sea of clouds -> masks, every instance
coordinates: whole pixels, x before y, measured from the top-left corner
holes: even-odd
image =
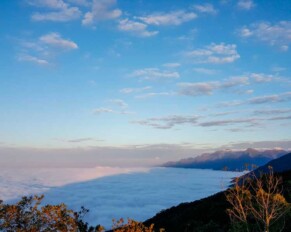
[[[99,167],[95,168],[44,168],[40,169],[36,168],[7,168],[1,169],[0,176],[0,199],[10,202],[14,202],[23,195],[38,194],[45,193],[44,203],[55,204],[63,202],[76,211],[82,206],[91,210],[84,219],[92,225],[100,224],[110,229],[113,218],[117,219],[122,218],[132,218],[139,221],[146,220],[162,210],[178,204],[182,202],[189,202],[209,196],[226,188],[232,178],[239,175],[239,173],[196,169],[160,168],[126,168]]]

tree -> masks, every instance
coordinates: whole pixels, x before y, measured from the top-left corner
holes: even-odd
[[[103,227],[99,226],[93,227],[89,227],[83,220],[84,215],[89,211],[83,207],[82,207],[80,212],[75,212],[67,208],[66,204],[51,205],[47,205],[41,206],[42,201],[44,197],[43,195],[39,196],[22,197],[22,199],[15,204],[4,204],[3,201],[0,201],[0,231],[11,232],[21,232],[25,231],[36,232],[62,231],[71,232],[87,232],[102,231]]]
[[[148,227],[147,227],[140,222],[135,221],[131,219],[128,219],[128,222],[125,224],[123,219],[122,218],[118,220],[114,220],[113,218],[113,228],[112,226],[113,232],[155,232],[154,228],[154,224],[152,224]],[[159,232],[165,232],[165,230],[164,229],[160,229]]]
[[[83,220],[85,215],[90,211],[82,206],[80,212],[75,212],[67,208],[66,204],[52,205],[46,205],[42,206],[43,195],[40,196],[21,197],[23,198],[15,204],[5,204],[0,199],[0,231],[9,232],[21,232],[25,231],[34,232],[56,232],[54,231],[63,232],[104,232],[104,227],[98,225],[94,227],[88,225],[88,223]],[[124,224],[124,219],[113,221],[113,232],[155,232],[153,224],[148,227],[139,222],[129,219],[128,220],[127,224]],[[159,232],[165,232],[162,228]]]
[[[290,206],[285,199],[282,194],[281,182],[282,182],[281,178],[275,175],[272,168],[270,166],[267,174],[263,174],[258,177],[254,174],[250,175],[250,177],[242,180],[238,177],[235,181],[234,186],[227,191],[226,198],[232,207],[227,212],[233,225],[238,230],[250,231],[250,225],[254,222],[256,223],[261,231],[269,232],[272,225],[273,225],[289,211]]]

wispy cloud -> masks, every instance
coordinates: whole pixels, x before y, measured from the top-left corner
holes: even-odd
[[[270,95],[260,96],[251,98],[245,101],[233,101],[221,103],[220,106],[226,106],[226,107],[243,105],[246,104],[256,105],[265,104],[277,103],[282,102],[286,102],[291,100],[291,92],[287,92],[283,93]]]
[[[244,10],[250,10],[256,6],[254,2],[251,0],[239,0],[237,4],[238,8]]]
[[[233,87],[244,86],[249,84],[249,79],[246,77],[233,77],[235,78],[230,78],[223,81],[202,82],[190,83],[178,83],[179,88],[179,94],[189,96],[190,96],[211,95],[215,90],[233,88]]]
[[[122,108],[127,108],[128,106],[128,104],[124,101],[120,99],[113,99],[109,100],[109,102],[114,104]]]
[[[116,8],[117,1],[115,0],[93,0],[92,5],[92,9],[84,15],[82,22],[83,25],[91,25],[95,23],[96,22],[98,22],[106,20],[110,20],[119,18],[122,14],[122,11],[118,8]]]
[[[98,115],[101,114],[105,113],[118,114],[125,115],[130,114],[134,114],[134,112],[132,112],[121,110],[121,111],[110,109],[112,108],[106,108],[100,107],[102,108],[95,108],[93,111],[93,113]]]
[[[146,80],[150,80],[165,79],[176,79],[180,77],[180,74],[176,71],[161,70],[157,68],[144,68],[146,69],[141,69],[133,71],[134,72],[129,75],[132,77],[134,77]]]
[[[243,27],[238,31],[240,36],[243,38],[253,38],[260,41],[264,42],[272,46],[277,46],[283,51],[287,51],[289,45],[291,41],[291,21],[280,21],[279,23],[273,24],[269,22],[264,22],[254,23],[249,26],[245,26]]]
[[[181,66],[181,64],[179,63],[167,63],[163,64],[164,67],[171,68],[176,68]]]
[[[291,82],[286,78],[281,77],[270,74],[258,73],[249,73],[240,76],[228,78],[220,81],[200,82],[194,82],[178,83],[178,87],[180,88],[179,93],[182,95],[194,96],[205,95],[211,95],[214,91],[219,90],[231,89],[233,93],[242,94],[251,94],[255,91],[252,89],[248,89],[240,88],[252,84],[273,83],[278,82],[287,83]],[[208,74],[212,74],[212,70],[204,69],[193,69],[196,71]],[[270,99],[276,96],[269,96]],[[236,102],[237,105],[242,103]],[[257,101],[253,98],[253,102]],[[259,100],[261,98],[258,98],[258,102]]]
[[[214,90],[218,88],[218,83],[216,82],[199,82],[197,83],[179,83],[178,85],[180,89],[179,90],[179,94],[183,95],[192,96],[206,95],[210,95],[212,94]]]
[[[86,137],[84,138],[68,139],[57,139],[63,142],[72,143],[79,143],[94,142],[101,142],[105,140],[101,140],[89,137]]]
[[[274,75],[259,73],[251,73],[250,76],[254,82],[260,83],[269,82],[276,81],[280,81],[283,79],[274,76]]]
[[[202,13],[215,14],[219,11],[217,10],[216,10],[212,4],[206,3],[204,4],[198,4],[193,6],[193,8]]]
[[[21,55],[17,55],[19,56],[17,57],[19,61],[25,61],[34,63],[40,65],[47,65],[50,63],[47,60],[33,56],[25,54],[19,54]]]
[[[90,0],[66,0],[69,2],[77,5],[84,6],[90,6]]]
[[[258,124],[258,119],[254,118],[247,118],[245,119],[237,119],[219,120],[214,120],[200,123],[197,125],[204,127],[208,127],[225,126],[230,126],[238,124],[245,124],[249,126],[253,126]]]
[[[232,126],[243,126],[245,127],[258,126],[262,124],[262,122],[269,120],[276,120],[277,119],[264,118],[256,118],[250,117],[230,119],[212,120],[207,121],[203,121],[204,116],[198,116],[194,115],[194,116],[177,115],[173,115],[171,116],[159,117],[155,117],[142,120],[138,120],[131,122],[133,123],[145,126],[148,126],[157,129],[171,129],[176,126],[181,125],[189,125],[199,127],[224,127],[228,128]]]
[[[218,64],[231,63],[240,58],[240,56],[237,51],[236,49],[236,45],[234,44],[228,44],[222,43],[218,44],[212,43],[211,44],[201,49],[198,49],[186,52],[186,56],[193,58],[194,62],[199,63],[209,63]]]
[[[137,93],[142,92],[148,90],[152,88],[151,86],[144,86],[146,87],[136,88],[124,88],[119,91],[124,94]]]
[[[176,94],[173,92],[151,92],[149,93],[148,93],[140,95],[135,96],[135,98],[145,99],[148,98],[159,96],[172,96]]]
[[[173,115],[171,116],[162,117],[148,118],[150,119],[132,121],[132,123],[148,126],[158,129],[170,129],[177,125],[186,124],[196,124],[199,117],[197,116],[187,116]]]
[[[59,48],[64,49],[69,49],[67,50],[76,49],[78,48],[78,45],[74,42],[70,40],[64,39],[62,38],[60,34],[56,33],[50,33],[40,37],[39,40],[41,42],[48,45]]]
[[[140,20],[149,25],[162,26],[175,25],[179,25],[186,22],[190,21],[196,18],[198,16],[193,12],[186,12],[182,10],[178,10],[178,11],[167,12],[161,13],[157,13],[149,15],[142,17],[136,17]]]
[[[291,119],[291,115],[285,116],[263,117],[253,117],[247,116],[239,118],[224,119],[216,120],[209,120],[207,121],[203,120],[206,116],[198,116],[172,115],[174,116],[156,117],[150,118],[142,120],[138,120],[131,122],[133,123],[145,126],[148,126],[157,129],[170,129],[178,125],[189,125],[199,127],[224,127],[229,130],[230,129],[234,132],[244,129],[239,126],[246,127],[258,127],[264,125],[265,122],[272,121],[276,121],[289,120]],[[234,112],[228,112],[224,114],[222,113],[218,115],[222,116],[233,113]],[[215,116],[219,116],[211,114],[212,115],[207,115],[211,117]],[[231,128],[232,126],[236,126],[238,128]]]
[[[144,37],[150,37],[158,34],[160,32],[156,31],[149,31],[148,29],[148,25],[144,23],[127,19],[123,19],[119,21],[118,28],[121,31],[129,32],[130,33],[137,36]]]
[[[245,149],[252,147],[252,148],[265,149],[281,148],[289,150],[291,146],[291,140],[276,140],[270,141],[272,140],[267,140],[265,141],[255,141],[237,142],[233,142],[229,144],[222,147],[222,148]]]
[[[193,70],[196,72],[208,75],[212,75],[217,73],[218,71],[213,69],[205,68],[194,68]]]
[[[60,34],[54,32],[52,33],[46,34],[34,40],[29,41],[25,41],[21,40],[20,45],[20,51],[17,57],[19,61],[25,61],[32,62],[36,64],[43,65],[52,64],[52,58],[64,52],[68,52],[68,51],[77,49],[78,45],[74,42],[68,39],[64,39]]]
[[[272,115],[281,114],[290,113],[291,111],[291,109],[286,108],[284,109],[264,109],[256,110],[252,113],[255,115]]]
[[[81,14],[82,14],[78,7],[73,7],[66,3],[62,0],[29,0],[28,3],[33,6],[45,9],[47,11],[43,12],[36,12],[32,14],[31,19],[35,21],[53,21],[64,22],[74,20],[80,18]]]
[[[262,96],[249,99],[247,102],[247,103],[254,104],[263,104],[270,103],[283,102],[290,101],[291,99],[291,92],[287,92],[285,93],[270,95]]]
[[[290,120],[291,119],[291,115],[287,115],[289,116],[280,116],[269,118],[268,120],[274,121],[275,120],[280,120],[278,121],[285,120]]]

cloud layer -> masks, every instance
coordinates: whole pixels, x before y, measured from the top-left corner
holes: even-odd
[[[92,169],[77,169],[25,170],[6,170],[1,172],[0,184],[1,188],[1,198],[8,199],[12,196],[18,196],[22,194],[28,194],[39,193],[45,191],[45,195],[44,204],[51,204],[66,203],[68,207],[78,211],[82,205],[91,210],[84,219],[92,225],[102,224],[110,230],[113,218],[132,218],[139,221],[143,221],[153,216],[160,211],[183,202],[193,201],[213,194],[225,188],[230,182],[231,178],[237,176],[237,173],[217,171],[203,170],[166,168],[146,170],[112,168],[101,167]],[[65,183],[84,180],[83,182],[60,186]],[[58,183],[55,183],[58,177],[63,177]],[[183,188],[181,188],[181,180],[183,180]],[[14,174],[21,173],[21,177]]]

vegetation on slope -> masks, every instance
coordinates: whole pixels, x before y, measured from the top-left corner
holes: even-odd
[[[189,203],[183,203],[179,205],[163,211],[145,222],[146,225],[154,223],[158,227],[164,228],[168,232],[192,232],[235,231],[246,231],[244,230],[233,229],[230,219],[226,210],[232,208],[232,205],[227,201],[226,196],[227,192],[225,191],[203,199]],[[282,182],[279,187],[283,189],[282,193],[287,202],[291,202],[291,170],[280,174],[282,177]],[[291,213],[290,209],[283,218],[276,223],[284,224],[284,229],[281,231],[287,232],[291,231]],[[255,221],[251,221],[248,223],[256,223]]]

